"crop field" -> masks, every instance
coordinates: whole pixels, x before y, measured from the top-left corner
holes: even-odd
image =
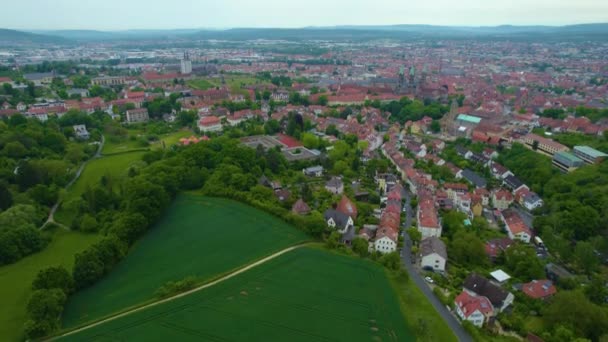
[[[369,261],[330,253],[320,249],[303,247],[290,252],[239,275],[208,288],[160,305],[154,306],[65,337],[60,341],[284,341],[411,341],[415,338],[407,325],[397,299],[382,267]]]
[[[32,291],[31,286],[32,282],[39,271],[48,267],[62,265],[71,271],[74,260],[74,255],[100,239],[101,235],[87,234],[59,229],[52,232],[52,239],[49,245],[41,251],[12,264],[0,267],[0,341],[18,341],[23,340],[22,333],[26,317],[26,306]]]
[[[128,153],[120,154],[109,156],[105,156],[101,158],[93,160],[88,163],[77,181],[68,190],[63,200],[63,204],[55,214],[56,221],[66,225],[70,226],[76,215],[74,211],[69,208],[69,202],[79,198],[88,187],[98,184],[104,175],[111,176],[116,180],[122,177],[126,177],[128,173],[128,169],[132,166],[141,163],[145,163],[141,159],[145,152],[132,152]]]
[[[199,281],[205,281],[221,275],[290,246],[308,240],[306,235],[279,219],[255,208],[227,199],[205,197],[194,194],[181,194],[167,211],[163,218],[133,247],[128,256],[109,275],[93,286],[77,293],[69,299],[64,315],[64,326],[70,327],[105,316],[155,298],[155,292],[169,281],[174,281],[193,276]]]
[[[225,74],[224,79],[225,85],[232,91],[230,92],[245,95],[249,93],[243,88],[248,85],[261,84],[270,84],[269,82],[247,75],[229,74]],[[206,90],[211,88],[220,87],[222,86],[221,79],[217,78],[202,78],[200,79],[190,80],[187,84],[191,87],[195,89]]]

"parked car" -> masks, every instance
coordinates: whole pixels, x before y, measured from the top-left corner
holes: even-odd
[[[431,277],[427,276],[426,278],[425,276],[425,280],[429,283],[431,284],[435,282],[433,280]]]

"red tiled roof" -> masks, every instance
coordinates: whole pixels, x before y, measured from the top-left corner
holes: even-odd
[[[554,295],[557,291],[556,288],[550,280],[532,280],[531,282],[523,284],[522,291],[528,296],[535,299],[544,298]]]
[[[278,140],[288,148],[300,147],[303,146],[298,140],[290,136],[289,136],[282,134],[277,134],[277,136]]]
[[[345,214],[350,216],[354,219],[356,218],[358,213],[357,210],[356,205],[349,199],[345,196],[343,196],[338,205],[336,209],[337,210]]]
[[[220,119],[218,117],[214,116],[205,116],[207,117],[203,117],[199,122],[200,125],[204,126],[208,126],[215,125],[219,123],[220,123]]]
[[[467,318],[472,314],[477,311],[481,312],[485,316],[491,315],[493,312],[493,307],[490,301],[487,297],[481,296],[475,296],[471,295],[466,291],[464,291],[454,299],[456,304],[464,314],[465,318]]]

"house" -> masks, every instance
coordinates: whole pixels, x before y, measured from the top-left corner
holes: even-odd
[[[529,191],[525,193],[525,194],[522,198],[521,204],[528,210],[531,211],[535,209],[543,206],[543,200],[534,192]]]
[[[461,318],[459,319],[469,321],[474,325],[481,328],[486,321],[495,314],[490,300],[484,296],[475,296],[466,291],[464,291],[455,298],[455,304],[456,314]]]
[[[339,211],[333,209],[329,209],[324,213],[324,217],[327,223],[328,227],[335,229],[342,234],[346,233],[346,232],[349,227],[354,225],[354,221],[350,216]]]
[[[471,205],[470,207],[471,211],[475,217],[479,217],[482,216],[483,212],[483,201],[481,196],[479,195],[475,195],[471,196]]]
[[[90,137],[90,135],[88,131],[87,130],[85,125],[74,125],[73,128],[77,139],[84,140],[88,140]]]
[[[289,199],[291,195],[291,193],[289,190],[285,189],[281,189],[274,191],[275,197],[281,202],[283,202]]]
[[[320,177],[324,174],[323,173],[324,170],[322,166],[312,166],[314,167],[309,167],[305,169],[303,169],[303,174],[310,177]]]
[[[462,177],[472,184],[477,188],[484,188],[488,185],[487,184],[486,180],[473,171],[469,169],[464,169],[462,173]]]
[[[54,77],[55,77],[55,73],[53,72],[48,72],[44,73],[32,73],[24,74],[24,79],[28,81],[33,82],[36,86],[40,86],[44,84],[51,84]]]
[[[497,238],[489,241],[485,244],[485,251],[488,256],[493,263],[496,259],[499,255],[499,254],[504,252],[515,242],[509,238]]]
[[[554,281],[558,282],[561,280],[568,279],[573,277],[572,273],[571,273],[561,266],[553,263],[550,263],[545,266],[545,272],[548,278]]]
[[[487,297],[490,301],[496,314],[503,311],[514,302],[514,295],[504,290],[499,286],[491,282],[487,279],[475,273],[471,273],[464,281],[464,290],[475,296],[480,296]]]
[[[501,210],[506,210],[512,204],[513,200],[513,195],[508,191],[504,189],[499,189],[501,190],[495,191],[493,192],[492,197],[492,201],[494,208],[503,211]]]
[[[419,199],[419,203],[417,213],[417,229],[422,233],[422,238],[431,237],[440,237],[442,233],[442,228],[434,202],[432,198],[427,198],[423,197]]]
[[[490,167],[490,171],[495,178],[500,180],[504,180],[506,177],[510,176],[514,176],[514,174],[509,170],[505,167],[495,162],[491,162]]]
[[[336,195],[338,194],[342,194],[344,190],[344,185],[340,177],[332,177],[325,185],[325,189],[326,189],[330,192]]]
[[[381,227],[377,230],[374,242],[374,249],[379,252],[384,254],[389,253],[396,251],[398,240],[398,232],[388,227]]]
[[[473,153],[469,150],[460,145],[456,145],[455,149],[458,155],[466,159],[469,159]]]
[[[448,198],[454,202],[456,202],[458,196],[467,193],[469,187],[465,184],[459,183],[445,183],[443,186],[446,191]]]
[[[554,295],[557,291],[556,287],[553,284],[551,280],[544,279],[546,280],[533,280],[530,282],[522,285],[522,292],[528,296],[535,299],[546,299]]]
[[[508,209],[501,212],[501,219],[505,224],[505,228],[508,234],[509,238],[515,240],[519,240],[526,243],[530,243],[532,236],[531,229],[527,226],[523,220],[515,210]]]
[[[346,232],[342,234],[340,242],[344,244],[350,246],[352,242],[352,241],[356,236],[355,226],[349,226],[346,231]]]
[[[342,197],[336,208],[336,210],[345,214],[353,218],[353,220],[356,219],[356,218],[358,214],[356,205],[347,197],[346,196],[342,196]]]
[[[429,238],[422,239],[420,243],[421,268],[435,271],[444,272],[447,260],[447,250],[444,242],[440,239],[436,237],[427,237]]]
[[[148,111],[146,108],[138,108],[134,109],[128,110],[126,112],[126,117],[127,123],[131,123],[146,122],[149,120]]]
[[[207,132],[222,131],[222,127],[221,120],[219,117],[213,116],[207,116],[202,118],[201,118],[198,123],[198,127],[201,132]]]
[[[301,199],[298,199],[294,204],[292,207],[292,212],[299,215],[307,215],[309,214],[311,210],[309,206]]]
[[[84,98],[89,96],[89,91],[86,89],[77,88],[73,88],[68,90],[67,91],[68,96],[71,97],[74,95],[76,95]]]
[[[505,178],[504,179],[503,184],[505,185],[512,190],[513,194],[514,193],[523,188],[528,189],[529,191],[529,189],[523,182],[513,175],[510,175]]]

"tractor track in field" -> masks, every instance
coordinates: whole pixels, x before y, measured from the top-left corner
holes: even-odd
[[[159,305],[181,298],[213,286],[225,281],[258,266],[289,252],[307,245],[307,243],[289,247],[248,265],[241,268],[218,279],[195,288],[155,302],[123,312],[107,318],[92,323],[56,336],[50,338],[45,341],[52,341],[78,333],[86,330],[106,323],[132,314]]]

